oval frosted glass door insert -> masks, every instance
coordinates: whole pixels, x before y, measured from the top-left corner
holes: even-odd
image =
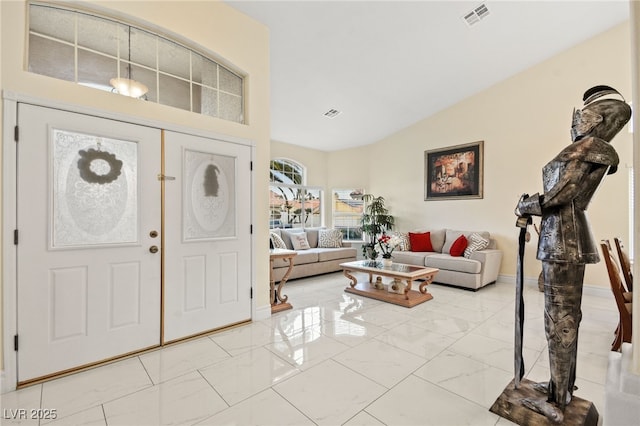
[[[117,244],[135,244],[138,240],[137,175],[138,147],[136,142],[115,139],[57,129],[52,129],[51,167],[52,179],[52,235],[51,248],[61,248],[92,245]]]

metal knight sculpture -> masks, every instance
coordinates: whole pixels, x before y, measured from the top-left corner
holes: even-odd
[[[537,258],[541,261],[544,280],[545,315],[544,320],[550,363],[550,381],[535,384],[534,388],[545,394],[539,398],[527,398],[521,402],[526,407],[546,416],[550,420],[558,424],[563,421],[565,407],[572,399],[576,374],[576,362],[578,330],[581,319],[581,303],[585,264],[599,262],[597,246],[592,235],[585,211],[605,175],[615,173],[619,161],[617,153],[609,143],[631,118],[631,110],[618,91],[608,86],[596,86],[586,91],[583,98],[584,104],[582,109],[574,110],[571,131],[572,144],[565,148],[543,168],[542,173],[544,193],[528,197],[523,195],[516,208],[516,214],[521,217],[541,216],[541,226],[537,254]]]

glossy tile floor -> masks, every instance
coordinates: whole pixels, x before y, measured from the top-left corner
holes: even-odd
[[[428,286],[435,299],[410,309],[344,293],[347,279],[338,273],[292,281],[284,289],[294,307],[264,320],[106,365],[95,369],[2,395],[3,424],[39,424],[35,421],[12,421],[9,410],[41,408],[56,410],[58,419],[50,424],[81,425],[352,425],[506,425],[511,423],[487,411],[513,377],[514,285],[500,282],[474,292],[438,285]],[[603,414],[604,386],[609,350],[617,320],[614,301],[606,291],[585,291],[579,342],[576,395],[593,402]],[[526,289],[525,353],[526,376],[535,381],[547,380],[549,372],[543,325],[543,295],[532,287]]]

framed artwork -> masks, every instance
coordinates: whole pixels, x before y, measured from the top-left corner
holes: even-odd
[[[483,148],[484,140],[472,143],[425,151],[424,157],[425,165],[425,201],[440,200],[483,198]]]

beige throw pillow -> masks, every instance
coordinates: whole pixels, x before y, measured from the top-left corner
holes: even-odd
[[[305,250],[310,249],[310,246],[308,241],[306,232],[301,232],[303,233],[291,233],[290,236],[292,244],[294,250]]]

